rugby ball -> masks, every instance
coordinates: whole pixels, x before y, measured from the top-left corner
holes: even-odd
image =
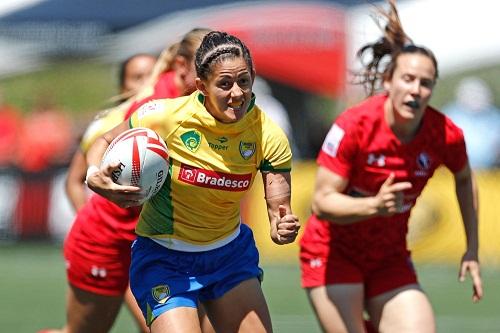
[[[145,197],[140,203],[141,204],[159,192],[167,177],[169,166],[169,157],[167,145],[159,135],[154,131],[148,128],[134,128],[126,131],[119,135],[111,142],[104,155],[101,163],[101,167],[114,163],[119,163],[119,167],[112,173],[111,177],[114,182],[121,185],[128,185],[140,187]]]

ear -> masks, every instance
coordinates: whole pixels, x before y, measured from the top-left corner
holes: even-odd
[[[202,94],[202,95],[206,96],[208,95],[208,91],[206,85],[201,79],[197,77],[195,80],[195,84],[198,91],[199,90]]]
[[[384,80],[383,82],[383,86],[386,91],[389,91],[391,87],[391,82],[387,80]]]
[[[176,71],[180,74],[182,75],[186,73],[188,70],[188,66],[186,58],[185,58],[181,56],[176,56],[174,60],[174,64],[173,66]]]

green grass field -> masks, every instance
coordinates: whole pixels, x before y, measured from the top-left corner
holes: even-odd
[[[0,332],[33,333],[42,328],[57,327],[63,324],[65,316],[65,296],[66,284],[64,266],[60,246],[43,243],[39,244],[6,245],[0,246]],[[456,281],[456,267],[418,265],[422,285],[429,294],[437,316],[438,332],[469,333],[500,332],[500,318],[497,313],[500,308],[500,270],[483,266],[483,275],[485,287],[485,298],[480,304],[474,304],[470,301],[471,293],[470,283],[462,285]],[[320,332],[304,293],[299,287],[299,271],[296,265],[279,265],[272,263],[264,263],[265,277],[263,286],[272,315],[275,332],[298,333]],[[114,333],[135,332],[133,324],[127,312],[123,310],[112,331]]]

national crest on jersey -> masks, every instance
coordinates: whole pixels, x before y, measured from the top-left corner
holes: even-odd
[[[241,199],[251,186],[257,171],[290,172],[291,164],[291,154],[287,139],[283,131],[252,103],[246,115],[236,123],[223,123],[216,120],[204,107],[204,98],[198,91],[189,96],[174,99],[156,100],[159,109],[140,119],[134,114],[130,120],[131,127],[151,127],[166,141],[170,154],[170,165],[169,176],[160,192],[144,205],[136,231],[139,235],[152,237],[166,247],[184,251],[197,251],[216,248],[230,237],[236,237],[240,222],[239,209]]]
[[[184,144],[184,146],[190,150],[190,151],[195,152],[197,151],[200,145],[201,141],[201,134],[199,131],[195,130],[191,130],[191,131],[186,132],[181,135],[181,139]]]
[[[246,160],[248,160],[255,152],[256,147],[256,143],[254,142],[246,142],[240,141],[239,150],[242,157]]]

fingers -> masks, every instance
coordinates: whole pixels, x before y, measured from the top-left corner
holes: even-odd
[[[279,214],[280,218],[283,218],[286,214],[286,207],[282,205],[279,205]]]
[[[394,172],[391,172],[387,179],[384,182],[381,187],[387,187],[394,183],[395,176]]]
[[[279,244],[285,244],[293,242],[296,238],[298,234],[300,227],[297,216],[292,214],[287,214],[286,207],[280,204],[279,209],[280,220],[277,223],[277,238]]]
[[[115,170],[119,169],[120,165],[121,165],[120,161],[115,161],[101,168],[102,171],[105,176],[110,177]]]
[[[479,264],[473,260],[469,262],[463,262],[460,268],[459,277],[459,282],[464,282],[468,271],[472,279],[473,289],[472,301],[475,303],[481,300],[483,296],[483,292],[482,281],[480,274],[479,268]]]

